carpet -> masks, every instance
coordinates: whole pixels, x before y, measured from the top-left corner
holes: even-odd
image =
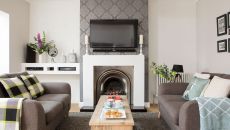
[[[147,112],[140,112],[136,113],[133,113],[134,122],[135,122],[134,130],[170,130],[168,126],[164,121],[164,120],[157,118],[157,113]],[[77,113],[70,113],[68,118],[63,121],[58,127],[57,130],[90,130],[89,123],[92,113],[90,112],[81,112]]]

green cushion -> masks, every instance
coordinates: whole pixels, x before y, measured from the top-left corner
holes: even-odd
[[[32,98],[30,94],[26,88],[24,84],[19,78],[15,77],[16,78],[8,78],[0,79],[1,84],[2,84],[6,91],[9,96],[9,97],[14,98],[26,98],[30,99]]]
[[[202,92],[205,87],[209,82],[211,80],[207,79],[203,79],[195,77],[193,77],[191,81],[187,87],[187,88],[184,93],[183,96],[184,99],[189,100],[194,100],[195,98],[200,96]]]
[[[44,89],[43,87],[35,75],[20,75],[20,76],[22,80],[25,84],[29,91],[33,99],[34,97],[34,99],[44,94]]]

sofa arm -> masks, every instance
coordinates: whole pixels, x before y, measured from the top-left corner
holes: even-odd
[[[182,105],[181,110],[180,108],[179,119],[179,124],[180,130],[200,130],[200,122],[199,107],[197,101],[193,100],[195,101],[188,101]]]
[[[44,110],[42,106],[38,101],[26,99],[26,100],[23,101],[22,108],[22,119],[21,126],[22,130],[45,130],[46,128],[46,123],[45,114]]]
[[[188,85],[188,83],[164,83],[160,84],[160,85],[158,89],[158,95],[183,95],[183,94],[186,89]]]
[[[67,83],[51,82],[49,83],[41,83],[45,90],[45,93],[48,94],[71,94],[71,88],[69,84]]]

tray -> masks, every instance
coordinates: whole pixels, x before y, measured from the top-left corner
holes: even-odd
[[[103,109],[101,113],[101,117],[105,119],[125,119],[126,118],[126,114],[124,109]],[[113,113],[117,112],[120,113],[120,116],[111,115],[105,114],[109,112],[115,112]]]

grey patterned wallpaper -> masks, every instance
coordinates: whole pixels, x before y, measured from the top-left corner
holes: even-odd
[[[80,50],[80,61],[82,61],[82,57],[85,53],[84,37],[87,33],[88,36],[90,32],[89,24],[91,19],[138,19],[139,21],[139,29],[138,27],[139,34],[143,34],[144,36],[144,49],[143,51],[146,59],[145,62],[145,93],[145,101],[148,101],[148,39],[148,0],[81,0],[81,4],[80,13],[81,17],[80,30],[81,35]],[[129,53],[125,52],[119,53],[97,53],[90,51],[90,53],[95,55],[100,54],[112,55],[110,54],[124,54],[122,55],[131,54],[137,54],[135,53]],[[82,87],[83,87],[82,81],[81,83],[81,91],[83,91]],[[83,95],[81,95],[81,102],[83,98]],[[81,78],[82,80],[82,76],[81,74]]]

